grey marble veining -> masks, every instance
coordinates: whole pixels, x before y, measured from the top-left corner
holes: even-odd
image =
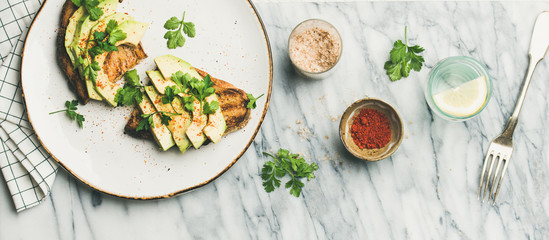
[[[549,139],[548,83],[549,63],[547,59],[540,63],[534,75],[515,135],[515,150],[496,206],[492,207],[477,200],[478,180],[484,155],[490,141],[501,132],[512,110],[528,64],[527,53],[533,24],[538,13],[549,8],[549,2],[363,2],[353,3],[256,3],[268,31],[273,52],[274,68],[274,84],[269,112],[254,143],[239,162],[214,182],[198,190],[175,198],[155,201],[137,201],[118,199],[91,190],[63,172],[57,178],[51,199],[39,206],[19,214],[15,213],[5,185],[0,184],[0,239],[272,239],[543,239],[549,237]],[[455,55],[470,56],[484,63],[493,79],[493,95],[488,106],[477,118],[461,123],[447,122],[431,113],[424,98],[423,87],[430,69],[441,59]],[[338,137],[339,117],[349,104],[366,96],[380,98],[394,105],[403,118],[406,136],[398,151],[390,158],[377,162],[367,163],[354,158],[346,152]],[[287,53],[287,38],[293,27],[307,18],[322,18],[336,25],[343,38],[343,56],[333,77],[319,81],[302,79],[292,70]],[[315,180],[307,182],[301,198],[291,197],[286,189],[279,189],[268,195],[263,189],[259,173],[266,158],[261,155],[262,151],[274,151],[281,147],[300,153],[320,166]],[[409,78],[391,83],[382,68],[393,42],[403,38],[406,24],[410,43],[424,46],[425,65],[421,72],[413,72]]]

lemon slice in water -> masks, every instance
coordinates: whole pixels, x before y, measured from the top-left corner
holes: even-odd
[[[480,77],[458,86],[439,93],[433,96],[433,100],[440,110],[452,115],[462,117],[473,115],[482,108],[486,100],[487,92],[487,85],[484,76]]]

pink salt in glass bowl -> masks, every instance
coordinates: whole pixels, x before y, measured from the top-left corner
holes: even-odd
[[[326,21],[318,19],[309,19],[297,25],[290,34],[288,42],[288,51],[290,59],[296,71],[308,78],[317,79],[325,78],[333,73],[338,62],[341,57],[343,48],[341,36],[335,27]]]

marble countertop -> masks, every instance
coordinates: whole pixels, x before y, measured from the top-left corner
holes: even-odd
[[[548,90],[549,60],[542,61],[535,72],[514,138],[515,149],[496,207],[480,203],[477,198],[479,176],[484,155],[490,141],[501,132],[512,110],[528,64],[527,55],[531,32],[537,14],[549,7],[549,2],[437,2],[273,3],[262,2],[256,4],[267,29],[272,47],[274,64],[274,81],[270,109],[255,142],[237,164],[215,181],[198,190],[170,199],[150,201],[123,200],[93,191],[62,171],[58,175],[51,197],[45,203],[19,214],[15,212],[5,184],[0,184],[0,239],[271,239],[523,239],[530,238],[539,239],[549,236],[549,132]],[[461,123],[448,122],[432,114],[424,98],[423,87],[431,68],[441,59],[455,55],[470,56],[485,64],[493,80],[493,95],[488,106],[477,118]],[[366,96],[380,98],[394,105],[404,120],[405,138],[397,152],[390,158],[377,162],[362,162],[346,152],[338,137],[339,118],[348,104]],[[330,78],[318,81],[302,79],[291,68],[287,54],[287,39],[293,27],[307,18],[322,18],[334,24],[342,35],[344,48],[338,71]],[[260,152],[277,150],[280,146],[302,154],[319,165],[316,179],[306,183],[302,197],[294,198],[283,188],[268,194],[264,191],[259,173],[266,159]],[[413,72],[409,78],[394,82],[390,82],[383,69],[393,42],[403,38],[406,24],[410,42],[424,47],[425,66],[420,73]]]

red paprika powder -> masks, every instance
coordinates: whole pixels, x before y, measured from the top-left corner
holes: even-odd
[[[377,110],[373,109],[366,108],[361,110],[359,114],[353,119],[353,123],[351,127],[351,135],[353,140],[357,146],[361,149],[367,148],[368,149],[372,149],[381,148],[388,144],[391,138],[391,130],[389,121],[387,117],[383,114]]]

